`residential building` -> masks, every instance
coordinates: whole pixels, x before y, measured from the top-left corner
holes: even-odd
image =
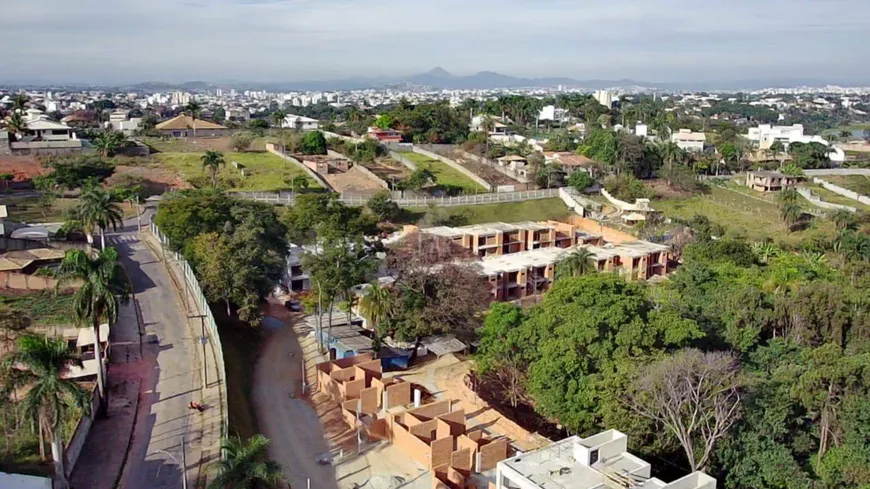
[[[288,290],[294,292],[303,292],[311,289],[310,276],[302,267],[302,258],[305,253],[313,251],[314,248],[309,249],[305,247],[294,244],[290,244],[288,253],[285,259],[286,264],[282,281]]]
[[[607,90],[596,90],[592,96],[601,104],[610,109],[613,104],[613,93]]]
[[[819,135],[804,135],[804,126],[801,124],[794,124],[791,126],[774,126],[767,124],[762,124],[757,127],[749,129],[746,138],[758,144],[759,149],[769,149],[773,144],[777,142],[781,143],[786,151],[791,143],[818,143],[830,148],[829,159],[835,162],[841,162],[845,161],[845,152],[838,146],[831,146],[830,143]]]
[[[627,452],[627,435],[615,430],[610,430],[585,438],[573,436],[540,449],[507,458],[496,463],[495,489],[551,489],[556,488],[589,489],[621,488],[632,489],[715,489],[717,480],[702,472],[696,471],[668,484],[651,475],[651,464]]]
[[[583,171],[592,175],[596,163],[588,157],[570,152],[545,152],[544,155],[546,163],[553,163],[559,165],[568,176],[577,171]]]
[[[528,162],[526,158],[518,155],[508,155],[501,157],[497,158],[498,165],[504,168],[508,168],[525,176],[526,167]]]
[[[319,130],[319,120],[297,115],[288,114],[282,123],[282,127],[285,128],[298,129],[304,131]]]
[[[703,152],[706,141],[706,134],[702,132],[694,132],[689,129],[680,129],[679,131],[671,135],[671,141],[683,150],[691,152]]]
[[[5,131],[0,136],[0,154],[23,155],[48,155],[78,152],[82,151],[82,142],[77,137],[74,129],[65,124],[49,120],[37,110],[30,109],[26,118],[27,129],[24,134],[13,135]]]
[[[155,130],[165,136],[177,138],[184,138],[193,136],[202,137],[218,137],[230,135],[233,131],[223,126],[209,121],[198,119],[193,119],[189,116],[185,114],[180,115],[156,125]]]
[[[382,129],[373,127],[369,127],[366,137],[382,142],[387,143],[401,143],[403,138],[402,133],[392,129]]]
[[[501,136],[505,136],[509,135],[508,127],[503,119],[487,115],[479,115],[473,117],[470,126],[470,130],[473,132],[482,132],[484,129],[484,122],[486,118],[491,118],[493,126],[489,133],[490,136],[496,135]]]
[[[500,222],[458,227],[444,226],[420,229],[419,231],[449,239],[478,256],[481,273],[489,278],[493,300],[515,300],[545,292],[555,279],[558,264],[579,247],[589,251],[598,271],[619,273],[630,280],[645,280],[670,273],[671,255],[669,246],[638,240],[633,236],[614,229],[607,228],[592,220],[578,218],[569,223],[556,221],[507,223]],[[407,226],[405,232],[417,230],[415,226]]]
[[[747,173],[746,186],[760,192],[774,192],[782,190],[786,188],[795,186],[797,182],[797,178],[793,176],[789,176],[778,172],[768,171],[751,171]]]

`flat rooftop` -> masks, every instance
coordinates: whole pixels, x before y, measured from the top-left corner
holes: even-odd
[[[656,252],[664,252],[668,250],[668,246],[644,241],[634,241],[620,244],[613,244],[609,243],[603,246],[583,245],[578,245],[568,248],[549,247],[496,256],[486,257],[479,262],[483,273],[487,275],[524,270],[533,267],[540,267],[561,261],[578,248],[584,248],[590,251],[596,261],[605,260],[617,256],[626,256],[634,258],[640,258]]]

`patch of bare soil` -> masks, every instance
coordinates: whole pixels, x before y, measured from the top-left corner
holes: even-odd
[[[372,195],[384,189],[378,182],[370,177],[356,166],[352,166],[347,172],[341,172],[331,173],[323,176],[328,183],[338,192],[342,193],[347,192],[363,195]]]
[[[23,181],[28,180],[34,176],[47,173],[50,170],[43,168],[38,158],[34,156],[0,156],[0,174],[13,174],[13,181]]]
[[[105,181],[110,185],[120,180],[121,175],[129,175],[147,180],[147,185],[156,187],[153,189],[161,191],[156,193],[162,193],[171,189],[182,189],[191,187],[183,178],[174,171],[163,168],[148,166],[132,166],[120,165],[115,167],[115,173]]]

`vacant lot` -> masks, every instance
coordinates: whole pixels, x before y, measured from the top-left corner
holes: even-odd
[[[59,198],[52,201],[43,202],[37,197],[0,196],[0,205],[6,205],[9,218],[12,221],[30,223],[50,223],[63,222],[66,218],[66,212],[78,205],[78,199],[72,198]],[[125,216],[136,216],[135,206],[131,206],[127,203],[121,203]]]
[[[442,222],[449,218],[447,224],[458,225],[475,224],[500,221],[502,222],[537,221],[552,219],[557,220],[566,218],[574,213],[558,198],[550,198],[520,202],[483,205],[448,207],[437,207],[434,211],[439,217]],[[428,208],[409,208],[407,211],[408,221],[417,222],[423,224],[434,224],[426,214],[433,211]]]
[[[861,175],[849,175],[847,176],[826,176],[822,178],[831,183],[856,192],[860,194],[870,196],[870,177]]]
[[[465,193],[474,193],[485,192],[484,188],[460,172],[441,162],[417,153],[403,153],[404,156],[419,166],[428,168],[436,175],[436,182],[438,186],[460,187]]]
[[[233,189],[239,191],[257,191],[270,192],[290,189],[289,181],[294,177],[300,175],[307,177],[303,171],[293,164],[270,153],[262,152],[247,152],[243,153],[229,152],[223,154],[227,164],[218,172],[218,179],[228,185]],[[189,182],[194,183],[207,184],[210,176],[203,168],[201,158],[203,153],[192,153],[178,152],[176,153],[161,153],[153,155],[162,167],[176,172]],[[247,176],[242,176],[241,172],[232,165],[233,161],[239,163]],[[310,188],[320,188],[316,182],[308,178]]]
[[[688,220],[697,215],[706,216],[710,221],[725,227],[727,237],[744,237],[752,241],[761,241],[767,239],[789,243],[797,243],[812,232],[812,228],[803,231],[789,232],[781,220],[778,207],[771,196],[756,197],[746,194],[752,190],[735,191],[713,186],[708,194],[699,195],[688,198],[655,200],[652,204],[654,208],[663,212],[666,217]],[[826,227],[831,224],[824,220],[814,219],[813,227]]]
[[[166,139],[146,137],[140,139],[154,151],[163,153],[184,152],[200,153],[207,150],[226,151],[232,151],[230,137],[212,138],[170,138]],[[265,151],[265,139],[259,138],[254,141],[249,149],[253,151]]]
[[[75,323],[72,314],[72,294],[56,294],[52,291],[17,291],[3,290],[0,296],[0,305],[27,314],[34,325],[66,325]]]

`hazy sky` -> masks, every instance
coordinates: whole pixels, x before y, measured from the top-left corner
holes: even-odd
[[[0,0],[0,81],[116,83],[121,82],[206,80],[285,81],[410,74],[441,66],[457,75],[486,70],[527,77],[555,76],[656,81],[693,81],[804,78],[870,83],[870,0],[211,0]]]

